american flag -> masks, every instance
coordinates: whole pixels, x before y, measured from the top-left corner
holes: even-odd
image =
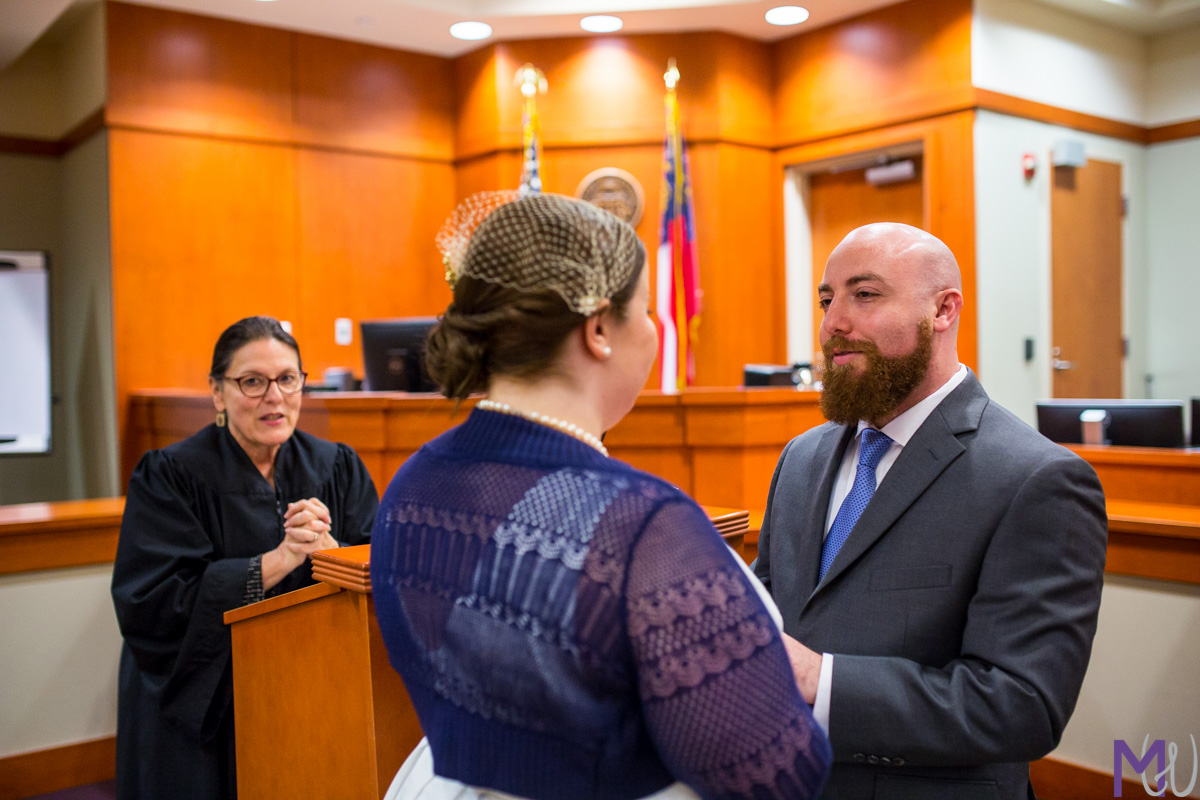
[[[700,323],[701,296],[687,152],[681,129],[680,112],[675,87],[679,74],[671,58],[665,78],[667,84],[666,111],[667,132],[664,141],[664,153],[660,241],[657,256],[657,315],[661,331],[660,342],[661,388],[664,392],[678,392],[695,381],[693,348]]]

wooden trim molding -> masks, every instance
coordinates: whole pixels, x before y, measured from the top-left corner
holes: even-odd
[[[0,575],[99,564],[110,564],[114,561],[124,503],[123,497],[94,500],[0,506]]]
[[[0,800],[18,800],[61,790],[115,779],[115,736],[106,737],[4,757],[0,757]]]
[[[1030,780],[1040,800],[1090,800],[1113,796],[1114,780],[1113,774],[1050,758],[1044,758],[1030,763]],[[1141,783],[1122,778],[1122,796],[1132,798],[1147,796]]]
[[[1059,107],[976,87],[974,91],[976,108],[1061,126],[1098,135],[1126,140],[1140,144],[1152,144],[1189,138],[1200,137],[1200,118],[1162,126],[1148,127],[1069,110]]]
[[[1200,137],[1200,118],[1177,123],[1150,128],[1148,140],[1150,144],[1155,144],[1189,138]]]
[[[1098,135],[1127,140],[1141,144],[1149,143],[1150,133],[1147,127],[1065,109],[1058,107],[976,87],[974,91],[976,106],[981,109],[1061,126]]]
[[[61,138],[56,140],[51,139],[29,138],[0,136],[0,152],[42,156],[61,157],[105,127],[105,110],[102,106],[75,126]]]

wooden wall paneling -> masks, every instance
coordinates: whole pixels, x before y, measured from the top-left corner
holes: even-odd
[[[665,395],[658,392],[647,392],[639,396],[636,406],[618,424],[605,435],[604,441],[612,456],[660,477],[691,494],[693,482],[691,456],[686,446],[685,425],[680,395]]]
[[[380,396],[363,396],[356,393],[320,393],[305,396],[298,424],[300,429],[327,440],[346,444],[353,448],[365,465],[380,496],[392,474],[385,472],[384,462],[387,398]]]
[[[125,3],[109,2],[107,6],[108,56],[107,122],[111,126],[126,126],[215,136],[286,141],[292,136],[292,34],[288,31]]]
[[[300,143],[448,161],[453,157],[454,114],[454,65],[448,59],[325,37],[295,33],[295,139]],[[420,195],[420,188],[413,188],[413,195]]]
[[[512,78],[517,68],[529,61],[545,71],[549,87],[548,94],[538,99],[538,108],[547,145],[583,146],[662,142],[665,120],[663,75],[670,57],[676,57],[681,75],[678,92],[688,139],[710,139],[719,136],[720,104],[717,97],[718,45],[727,34],[699,33],[549,39],[511,42],[497,46],[499,141],[502,145],[519,145],[521,138],[521,96]]]
[[[774,120],[773,97],[774,83],[772,45],[728,34],[714,34],[717,63],[716,89],[719,115],[717,123],[717,134],[722,142],[754,145],[769,147],[774,145]]]
[[[773,195],[773,160],[769,150],[726,143],[691,147],[691,153],[701,286],[704,293],[696,353],[696,386],[736,386],[742,384],[745,363],[783,363],[786,359],[786,307],[784,266],[772,244],[777,235],[772,210],[780,195]]]
[[[919,142],[923,153],[924,178],[923,182],[924,228],[944,241],[956,256],[962,274],[964,298],[958,337],[959,359],[973,369],[977,369],[978,334],[975,263],[975,211],[973,161],[973,110],[956,113],[782,149],[776,152],[777,180],[782,181],[782,173],[789,165],[802,165]],[[782,194],[776,214],[782,220]]]
[[[693,477],[693,496],[701,503],[751,509],[765,509],[771,478],[783,448],[792,437],[825,422],[819,410],[819,395],[813,392],[773,389],[725,390],[696,389],[682,396],[686,428],[686,440],[692,451]]]
[[[296,152],[298,222],[299,306],[295,331],[309,374],[318,381],[326,367],[349,366],[362,377],[362,357],[359,323],[366,319],[440,314],[451,299],[434,236],[454,207],[454,173],[449,164],[385,156],[300,149]],[[355,326],[351,345],[338,345],[333,337],[336,318],[350,318]]]
[[[455,99],[454,154],[459,159],[473,158],[493,152],[499,147],[499,107],[498,96],[501,80],[497,65],[497,45],[488,45],[458,58],[453,61],[454,73]],[[507,78],[508,83],[514,79],[511,72]]]
[[[523,158],[519,148],[512,148],[483,155],[473,156],[456,163],[454,173],[455,203],[477,192],[505,189],[516,189],[519,185],[523,162]]]
[[[775,44],[776,89],[775,94],[776,141],[784,146],[893,124],[971,107],[974,101],[971,80],[970,41],[972,6],[971,0],[909,0],[781,41]]]
[[[285,147],[119,130],[112,130],[109,143],[114,333],[119,420],[124,427],[125,400],[129,390],[144,387],[205,387],[213,345],[222,330],[237,319],[254,314],[268,314],[284,320],[297,320],[297,299],[295,206],[289,194],[294,182],[293,152]]]

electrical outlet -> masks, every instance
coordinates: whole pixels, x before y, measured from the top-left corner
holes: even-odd
[[[348,346],[352,344],[353,340],[353,326],[351,318],[337,318],[335,321],[335,344],[342,346]]]

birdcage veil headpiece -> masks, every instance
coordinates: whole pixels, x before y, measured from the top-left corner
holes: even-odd
[[[573,311],[588,316],[628,284],[644,258],[644,250],[631,226],[608,212],[582,200],[549,193],[520,194],[516,191],[484,192],[467,198],[452,214],[437,236],[437,245],[443,254],[447,280],[453,288],[461,277],[470,277],[524,292],[548,288],[559,294]]]

